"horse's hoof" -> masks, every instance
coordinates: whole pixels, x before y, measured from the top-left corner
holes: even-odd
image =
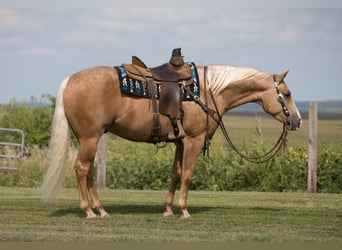
[[[181,220],[185,219],[189,219],[193,217],[189,214],[188,215],[184,216],[186,215],[181,215],[180,218]]]
[[[181,212],[180,220],[181,219],[186,219],[191,218],[191,216],[187,209],[183,209]]]
[[[173,217],[174,215],[175,214],[171,211],[166,211],[163,213],[163,217],[169,218],[167,217]]]
[[[88,214],[87,217],[87,219],[92,219],[97,218],[97,215],[95,214]]]
[[[102,219],[103,218],[107,218],[111,216],[107,213],[104,214],[101,214],[100,218]]]
[[[186,216],[182,215],[179,217],[181,220],[186,220],[191,218],[191,215]]]

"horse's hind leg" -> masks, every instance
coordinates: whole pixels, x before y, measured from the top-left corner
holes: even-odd
[[[87,187],[93,203],[92,207],[99,211],[101,218],[108,216],[108,214],[104,209],[100,201],[96,188],[94,181],[94,159],[92,159],[90,167],[87,178]]]
[[[93,163],[95,158],[97,142],[97,138],[91,138],[93,139],[80,140],[80,145],[78,155],[75,164],[75,170],[78,184],[78,188],[80,201],[80,206],[86,213],[88,218],[93,218],[97,216],[93,211],[89,204],[88,195],[88,189],[91,196],[94,205],[93,206],[99,210],[102,217],[107,215],[102,206],[98,197],[94,183],[93,176]]]

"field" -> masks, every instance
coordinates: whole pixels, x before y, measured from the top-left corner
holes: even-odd
[[[167,184],[158,183],[145,188],[141,177],[157,175],[158,168],[162,170],[163,176],[168,181],[174,146],[170,144],[165,148],[157,151],[153,145],[132,143],[114,136],[109,136],[107,150],[107,170],[113,170],[107,176],[107,187],[111,187],[118,173],[113,166],[121,164],[126,168],[131,168],[129,175],[136,173],[135,178],[143,185],[134,188],[141,190],[106,189],[99,194],[111,217],[103,219],[86,220],[84,214],[79,208],[77,192],[75,188],[76,182],[72,167],[76,151],[71,146],[68,172],[64,187],[73,187],[64,189],[55,203],[43,203],[35,188],[41,184],[44,173],[47,167],[46,148],[34,146],[29,148],[29,153],[25,158],[21,172],[0,172],[0,241],[66,242],[76,241],[103,242],[204,242],[342,242],[342,206],[341,181],[337,182],[335,190],[337,194],[324,193],[310,194],[303,192],[268,192],[190,191],[188,203],[192,218],[188,220],[181,220],[176,216],[172,218],[162,218],[163,206]],[[269,118],[262,116],[247,117],[239,116],[226,116],[225,123],[233,141],[241,149],[245,150],[261,146],[270,148],[277,139],[281,131],[281,124]],[[341,168],[342,132],[342,120],[319,120],[318,127],[320,149],[328,155],[325,159],[334,159],[334,165],[330,162],[326,163],[338,172]],[[227,168],[227,159],[232,153],[224,141],[220,131],[213,138],[210,154],[212,158],[222,158],[220,168]],[[288,133],[289,147],[296,151],[302,147],[306,151],[308,140],[308,120],[304,120],[302,128],[298,131]],[[207,178],[207,159],[202,157],[194,179],[194,183]],[[229,171],[233,172],[241,162],[236,160],[236,166],[230,166]],[[306,160],[299,158],[296,162],[300,162],[305,170]],[[135,151],[134,157],[125,153]],[[341,180],[341,172],[334,173]],[[245,186],[243,190],[254,190]],[[240,169],[248,169],[247,164]],[[217,161],[208,161],[213,165]],[[251,169],[256,169],[261,166],[255,166]],[[276,170],[271,166],[271,172]],[[127,156],[131,162],[126,161]],[[300,153],[305,156],[305,152]]]
[[[264,143],[272,146],[280,135],[282,125],[277,121],[269,117],[261,116],[248,117],[244,116],[229,116],[225,116],[225,122],[228,131],[231,135],[233,142],[242,144],[243,143],[248,144],[248,141],[253,143],[253,140],[263,140]],[[318,120],[318,137],[319,143],[327,143],[335,145],[339,145],[342,144],[342,120],[339,119],[335,120],[325,120]],[[307,146],[308,142],[308,133],[309,125],[307,119],[303,119],[302,127],[297,131],[290,131],[288,135],[289,146]]]
[[[342,195],[338,194],[277,193],[239,192],[220,192],[190,191],[189,204],[189,209],[193,217],[187,220],[182,220],[177,217],[167,218],[162,218],[164,196],[166,192],[162,191],[105,190],[101,192],[101,196],[110,215],[108,218],[87,220],[82,212],[78,207],[77,195],[75,189],[64,189],[57,201],[52,203],[45,203],[41,201],[35,189],[23,188],[0,188],[0,241],[25,241],[78,242],[83,241],[154,242],[197,242],[201,241],[230,242],[342,242]]]

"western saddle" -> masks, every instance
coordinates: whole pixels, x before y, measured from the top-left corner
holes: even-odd
[[[153,113],[153,124],[151,141],[155,143],[160,142],[160,130],[159,113],[168,116],[174,128],[168,132],[168,138],[171,142],[185,137],[185,132],[182,125],[183,114],[181,93],[182,87],[192,84],[193,80],[191,68],[187,63],[184,63],[183,57],[181,54],[181,48],[177,48],[172,50],[172,55],[169,62],[153,68],[148,68],[142,60],[135,56],[132,56],[132,64],[125,64],[121,65],[125,68],[128,77],[141,81],[146,82],[151,94]],[[156,84],[160,84],[159,108],[157,104],[155,89]]]

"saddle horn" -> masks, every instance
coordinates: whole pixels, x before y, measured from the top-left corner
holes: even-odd
[[[184,65],[183,55],[182,57],[181,52],[181,48],[177,48],[173,49],[171,58],[170,59],[169,63],[176,67],[178,67]]]

